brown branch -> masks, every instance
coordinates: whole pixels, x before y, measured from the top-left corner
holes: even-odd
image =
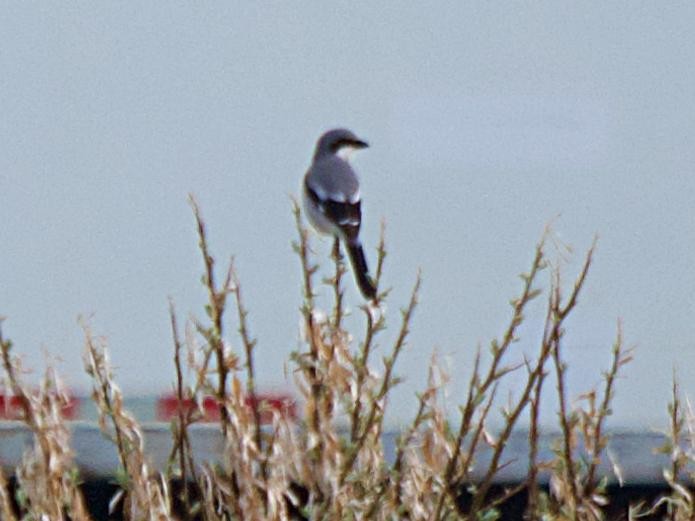
[[[104,358],[104,353],[98,349],[94,342],[91,332],[85,322],[82,325],[85,335],[85,339],[88,358],[87,362],[87,371],[95,381],[95,393],[98,393],[97,404],[102,401],[105,407],[101,411],[110,417],[114,428],[116,447],[123,470],[127,472],[127,457],[128,449],[117,417],[114,408],[111,398],[110,368],[106,366]]]
[[[378,305],[386,296],[390,292],[387,290],[380,293],[378,292],[380,286],[383,273],[383,268],[387,252],[385,245],[385,233],[386,225],[385,220],[382,219],[380,226],[380,232],[379,241],[377,247],[377,263],[374,280],[376,291],[375,305]]]
[[[310,261],[309,231],[302,223],[300,207],[294,198],[292,202],[296,229],[299,236],[299,242],[294,244],[294,248],[300,259],[303,278],[303,301],[302,309],[309,348],[309,363],[305,362],[302,357],[298,357],[299,364],[306,377],[310,387],[310,401],[309,405],[310,415],[308,424],[310,437],[316,440],[316,446],[310,451],[315,464],[320,459],[323,449],[323,440],[321,434],[321,416],[320,416],[322,377],[319,371],[319,354],[317,340],[318,331],[313,316],[314,307],[313,276],[318,269],[318,265],[312,265]],[[318,484],[320,473],[319,469],[314,469],[315,478],[310,486],[317,499],[321,499],[323,494]]]
[[[485,421],[494,402],[498,388],[498,383],[495,383],[492,388],[489,396],[485,402],[478,419],[476,427],[473,432],[469,446],[465,454],[465,457],[461,466],[464,479],[467,478],[469,469],[474,457],[478,445],[485,430]],[[454,482],[458,482],[458,479],[454,479]]]
[[[374,424],[379,408],[379,404],[385,397],[392,387],[392,374],[395,363],[404,345],[409,332],[409,325],[418,302],[418,297],[421,284],[421,275],[419,271],[411,295],[408,307],[402,311],[402,321],[398,336],[395,342],[390,356],[384,359],[384,368],[385,370],[381,386],[376,395],[371,398],[371,406],[361,433],[351,447],[350,452],[345,460],[339,473],[338,483],[341,487],[347,476],[353,467],[355,461],[369,434]],[[379,419],[383,421],[383,414]]]
[[[344,306],[343,304],[344,292],[341,283],[343,275],[347,272],[342,255],[340,251],[340,241],[336,236],[334,243],[332,253],[332,258],[335,264],[335,274],[330,283],[334,290],[334,294],[333,329],[336,335],[341,331]]]
[[[486,506],[487,508],[492,509],[497,507],[501,505],[514,496],[526,488],[527,488],[527,480],[523,480],[522,482],[506,490],[496,498],[489,502]]]
[[[205,270],[203,281],[208,293],[208,304],[207,308],[212,322],[212,329],[206,337],[216,357],[218,377],[218,383],[216,391],[223,432],[225,436],[229,425],[229,416],[226,407],[227,383],[229,370],[225,356],[223,337],[223,317],[226,297],[231,279],[231,265],[222,290],[217,290],[214,271],[214,260],[209,251],[205,224],[202,218],[199,206],[192,193],[189,197],[189,202],[193,210],[196,223],[200,250],[203,256]]]
[[[385,328],[385,320],[382,310],[373,310],[368,304],[362,308],[365,313],[366,321],[366,330],[364,342],[362,344],[359,356],[354,364],[356,375],[356,399],[351,412],[351,442],[355,442],[358,437],[360,429],[360,422],[363,404],[362,399],[363,389],[365,381],[368,375],[368,367],[369,359],[375,336]],[[374,312],[379,313],[375,322],[374,318]]]
[[[255,384],[255,375],[253,351],[257,343],[256,339],[251,338],[248,327],[247,321],[248,311],[244,308],[240,282],[235,271],[232,267],[230,271],[232,279],[239,323],[239,332],[245,351],[247,374],[247,387],[246,394],[252,399],[250,400],[254,422],[254,438],[259,454],[264,454],[262,443],[261,418]],[[261,474],[264,484],[267,488],[267,463],[265,455],[260,463]],[[264,505],[267,509],[267,500]],[[270,446],[267,451],[271,450]]]
[[[544,369],[538,376],[530,401],[529,453],[528,490],[527,508],[523,518],[533,521],[538,518],[539,489],[538,482],[538,448],[540,404],[543,384],[547,374]],[[546,344],[551,327],[552,308],[549,301],[545,322],[542,349],[546,349]],[[551,349],[548,345],[547,349]]]
[[[394,492],[394,498],[398,506],[402,505],[400,500],[402,493],[403,471],[403,461],[405,454],[405,450],[411,442],[415,434],[425,420],[425,416],[427,401],[427,392],[418,395],[419,403],[416,415],[410,427],[398,444],[396,456],[392,469],[393,474],[395,475]]]
[[[568,408],[566,402],[565,379],[565,366],[560,357],[560,332],[556,330],[553,336],[552,342],[553,348],[553,358],[557,383],[557,391],[559,402],[559,417],[562,434],[562,454],[565,479],[570,488],[570,507],[572,512],[575,511],[578,501],[578,494],[572,449],[573,430],[568,417]]]
[[[593,431],[593,436],[588,441],[590,462],[585,483],[584,492],[584,496],[590,496],[594,487],[595,476],[599,462],[600,453],[605,446],[605,442],[602,438],[603,434],[603,425],[607,417],[610,413],[610,402],[612,401],[614,393],[614,385],[619,369],[631,360],[631,356],[623,357],[622,344],[622,326],[618,322],[617,334],[612,351],[613,355],[610,369],[605,374],[605,385],[603,394],[603,398],[598,410]]]
[[[206,229],[199,207],[194,197],[190,194],[189,199],[196,222],[199,241],[199,248],[203,256],[205,270],[203,281],[208,293],[208,302],[206,309],[211,320],[212,328],[202,328],[197,324],[198,331],[204,336],[216,358],[217,380],[216,397],[220,414],[220,420],[223,434],[225,439],[231,428],[230,416],[227,407],[227,384],[231,370],[236,369],[237,357],[233,354],[225,353],[223,319],[227,295],[232,292],[233,265],[230,261],[222,287],[216,285],[214,271],[214,260],[209,251]],[[232,490],[236,499],[241,488],[239,482],[239,476],[233,471],[230,476]],[[237,516],[241,515],[241,508],[239,502],[235,499],[233,505]],[[202,372],[199,376],[204,379],[206,375]]]
[[[552,356],[554,364],[557,383],[557,390],[559,402],[559,417],[562,434],[562,456],[564,465],[565,481],[569,484],[570,498],[570,509],[574,513],[579,502],[579,491],[577,487],[574,458],[572,452],[573,428],[570,424],[566,400],[565,381],[565,365],[562,361],[560,353],[561,340],[564,332],[562,327],[564,320],[576,305],[580,291],[583,286],[591,264],[596,242],[595,240],[586,256],[580,275],[575,282],[574,287],[566,304],[562,307],[559,272],[555,271],[551,305],[553,325],[548,342],[552,345]]]
[[[374,338],[377,334],[385,328],[385,321],[383,311],[379,306],[389,291],[378,293],[383,270],[384,262],[387,254],[385,243],[385,223],[382,219],[380,233],[380,237],[377,249],[377,264],[374,281],[377,292],[372,308],[369,304],[362,306],[366,319],[366,328],[365,337],[360,350],[360,354],[354,366],[356,374],[356,398],[351,413],[351,441],[354,445],[357,440],[360,428],[360,421],[362,410],[362,392],[365,380],[368,374],[368,365]],[[374,313],[378,313],[378,318],[374,321]]]
[[[524,283],[521,296],[512,301],[513,311],[511,320],[501,342],[493,341],[491,347],[493,359],[485,376],[481,379],[474,373],[460,424],[458,434],[454,443],[454,449],[447,463],[443,479],[444,484],[452,482],[455,473],[463,442],[469,432],[474,413],[481,399],[487,392],[492,384],[500,378],[499,366],[504,355],[511,344],[516,338],[516,330],[523,320],[523,312],[527,304],[538,295],[539,291],[533,288],[533,283],[539,270],[544,267],[543,258],[544,236],[536,247],[534,258],[529,273],[521,276]],[[452,493],[451,489],[445,486],[440,493],[432,520],[438,521],[442,518],[442,511],[446,496]]]
[[[492,458],[485,476],[481,481],[481,485],[477,488],[471,509],[471,513],[477,513],[482,507],[495,475],[500,469],[499,462],[506,447],[507,442],[520,415],[529,402],[532,391],[536,387],[536,383],[540,378],[543,373],[545,364],[550,354],[550,346],[543,345],[535,368],[530,372],[525,386],[515,406],[510,412],[505,415],[505,425],[495,444]]]
[[[174,345],[174,362],[176,373],[177,419],[175,426],[175,440],[169,460],[173,460],[173,455],[174,451],[178,451],[179,464],[181,475],[182,487],[182,498],[184,506],[186,512],[190,512],[190,501],[187,475],[189,469],[193,477],[193,481],[197,484],[197,480],[196,471],[194,466],[188,467],[188,463],[193,454],[187,453],[190,443],[188,435],[189,417],[184,406],[184,388],[182,367],[180,353],[182,346],[179,336],[176,315],[173,301],[170,300],[169,304],[170,321]]]

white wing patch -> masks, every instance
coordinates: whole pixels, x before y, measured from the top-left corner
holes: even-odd
[[[331,201],[339,203],[343,203],[348,202],[348,198],[344,192],[327,192],[319,183],[313,182],[308,183],[310,188],[316,195],[319,201]],[[356,203],[359,199],[359,192],[358,192],[349,198],[349,202],[352,204]]]
[[[321,201],[325,201],[327,198],[327,194],[320,185],[319,185],[315,183],[308,183],[311,190],[316,194],[317,198]]]
[[[346,217],[338,221],[338,224],[342,226],[346,225],[355,226],[356,226],[360,224],[360,220],[359,219],[348,217]]]
[[[359,189],[355,191],[355,193],[350,196],[349,201],[350,204],[355,204],[359,202],[361,198],[361,195]]]

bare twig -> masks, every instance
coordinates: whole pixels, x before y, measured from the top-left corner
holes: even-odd
[[[320,458],[323,448],[320,413],[322,397],[322,376],[318,370],[319,362],[319,353],[318,340],[320,335],[313,316],[314,310],[313,276],[319,267],[310,263],[309,231],[302,223],[300,208],[296,200],[293,200],[293,210],[296,228],[299,236],[299,242],[294,244],[294,248],[300,258],[303,277],[303,303],[302,310],[307,341],[309,346],[309,361],[305,363],[303,357],[299,356],[300,367],[306,376],[310,389],[310,400],[308,404],[309,414],[309,433],[315,444],[309,451],[316,463]],[[314,495],[319,498],[323,495],[315,479],[312,485]],[[314,475],[318,476],[319,470],[315,469]]]
[[[592,260],[595,242],[587,253],[583,267],[566,304],[562,306],[559,272],[554,273],[555,282],[552,294],[552,301],[551,305],[553,322],[548,341],[552,346],[552,354],[556,376],[559,405],[559,417],[562,434],[562,444],[563,466],[565,477],[565,481],[569,488],[569,495],[566,499],[571,512],[575,511],[580,501],[580,497],[577,482],[574,457],[572,451],[572,446],[574,438],[573,429],[573,420],[569,418],[565,386],[565,374],[566,366],[562,361],[560,352],[561,340],[564,332],[562,327],[564,320],[577,303],[578,296],[586,278]]]
[[[475,493],[472,504],[471,511],[474,513],[481,509],[486,499],[487,493],[491,487],[493,478],[500,468],[499,463],[507,442],[517,421],[523,410],[529,403],[532,392],[544,373],[544,367],[550,355],[550,345],[543,344],[536,364],[532,371],[529,372],[525,386],[514,407],[505,414],[505,421],[504,426],[493,448],[493,454],[487,471]]]
[[[610,404],[614,396],[614,388],[615,382],[619,369],[624,365],[630,362],[632,358],[629,353],[624,356],[623,349],[622,328],[619,321],[617,329],[617,336],[612,351],[612,363],[610,368],[605,374],[605,385],[603,393],[603,399],[597,412],[593,423],[593,427],[590,433],[591,435],[586,444],[589,454],[589,466],[584,486],[584,497],[590,497],[595,486],[595,476],[600,460],[601,451],[605,448],[606,442],[603,433],[603,427],[606,419],[610,412]]]
[[[241,285],[234,269],[230,270],[233,284],[239,323],[239,332],[245,352],[247,373],[246,393],[250,400],[254,423],[253,427],[255,443],[259,454],[263,454],[263,449],[261,433],[261,417],[256,389],[255,379],[254,358],[254,349],[257,343],[256,339],[252,338],[250,335],[247,322],[248,311],[244,307],[241,289]],[[265,457],[260,461],[261,474],[264,484],[267,488],[267,473]],[[268,446],[268,450],[272,449]]]
[[[370,408],[361,431],[344,462],[339,473],[338,481],[339,486],[343,484],[369,434],[375,425],[381,402],[392,388],[393,370],[395,363],[404,345],[409,332],[409,328],[413,313],[417,305],[421,281],[421,275],[419,271],[412,291],[408,307],[402,311],[402,320],[400,330],[390,355],[384,359],[384,373],[381,386],[376,395],[372,398]],[[383,415],[379,415],[378,422],[383,421]]]
[[[340,251],[340,242],[337,236],[334,240],[334,244],[332,253],[332,257],[335,264],[335,275],[330,281],[334,291],[333,329],[336,335],[341,330],[344,307],[343,301],[344,295],[344,291],[341,284],[342,278],[346,271],[346,268],[343,257]]]
[[[78,473],[74,461],[74,454],[70,446],[70,433],[62,414],[70,399],[67,395],[53,367],[48,366],[36,391],[31,391],[21,379],[21,366],[19,360],[10,355],[12,343],[2,335],[2,319],[0,316],[0,348],[3,367],[13,394],[18,397],[22,412],[21,419],[31,431],[33,443],[23,454],[22,461],[16,469],[17,490],[16,497],[25,499],[18,502],[22,519],[52,518],[56,519],[68,516],[75,521],[89,521],[89,515],[77,482]],[[5,478],[0,469],[0,517],[12,520],[16,519],[10,501]]]
[[[525,518],[532,521],[538,519],[539,490],[538,481],[539,466],[538,459],[539,419],[540,404],[543,384],[547,373],[543,370],[536,379],[532,396],[530,400],[529,452],[529,468],[527,480],[528,486],[528,497]],[[550,308],[546,320],[546,333],[547,333],[550,322]],[[543,339],[547,338],[545,333]]]
[[[172,452],[169,457],[169,461],[173,461],[176,455],[178,456],[182,489],[181,496],[184,508],[187,513],[191,510],[188,473],[191,473],[191,482],[198,485],[198,478],[190,443],[188,428],[194,420],[188,407],[184,406],[188,397],[185,393],[181,357],[182,344],[179,337],[176,315],[173,301],[170,299],[169,313],[174,345],[174,363],[176,374],[175,390],[177,399],[177,417],[174,426],[174,442],[172,448]]]
[[[229,422],[229,416],[225,404],[225,398],[227,394],[227,383],[229,371],[231,365],[226,356],[223,338],[223,318],[226,298],[229,290],[232,274],[232,266],[230,265],[222,288],[218,288],[215,281],[214,264],[214,259],[209,251],[205,224],[202,218],[199,206],[192,194],[189,194],[189,202],[193,210],[196,222],[200,249],[203,256],[205,271],[203,281],[208,293],[208,304],[207,309],[213,326],[205,331],[205,335],[212,348],[217,360],[218,381],[217,386],[217,396],[223,432],[226,433]]]
[[[373,307],[368,304],[362,307],[366,320],[366,328],[365,337],[354,367],[356,375],[356,388],[355,399],[351,413],[351,443],[356,443],[360,429],[360,421],[362,417],[363,395],[363,387],[368,374],[369,359],[375,336],[385,328],[385,320],[383,310]],[[380,240],[377,250],[378,254],[375,285],[379,288],[386,252],[385,243],[385,225],[382,221]],[[377,307],[387,292],[381,294],[377,293],[374,305]]]
[[[523,320],[523,312],[527,304],[539,294],[539,290],[534,289],[533,285],[538,271],[544,267],[543,258],[544,237],[536,247],[535,254],[529,273],[522,276],[524,286],[520,297],[512,301],[513,311],[512,318],[508,327],[504,334],[501,342],[493,341],[491,347],[493,357],[487,372],[482,378],[474,371],[459,427],[458,434],[455,439],[452,453],[448,461],[442,481],[445,485],[443,490],[439,492],[439,496],[432,520],[442,520],[442,512],[446,496],[454,492],[447,484],[452,484],[461,452],[461,447],[469,432],[476,408],[490,388],[508,370],[500,369],[501,362],[509,347],[516,338],[516,330]]]
[[[103,432],[108,435],[105,418],[110,418],[115,434],[114,438],[126,481],[121,484],[125,492],[124,500],[126,516],[135,519],[173,520],[168,489],[163,480],[151,475],[144,451],[143,435],[136,421],[123,407],[123,396],[114,382],[105,346],[97,341],[92,335],[87,325],[83,323],[85,338],[85,368],[93,380],[93,397],[99,410],[99,422]]]

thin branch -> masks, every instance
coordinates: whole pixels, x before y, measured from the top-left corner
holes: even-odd
[[[299,242],[294,244],[294,248],[300,259],[302,270],[304,300],[302,310],[306,332],[307,341],[309,345],[309,363],[304,362],[300,355],[298,360],[310,386],[310,398],[309,407],[310,415],[308,423],[310,436],[316,441],[316,446],[311,449],[311,453],[315,462],[320,459],[323,449],[323,443],[321,433],[321,416],[320,416],[322,377],[319,371],[319,349],[317,338],[320,334],[316,326],[313,315],[314,309],[313,276],[318,269],[318,265],[312,265],[310,259],[309,232],[302,222],[300,207],[295,199],[292,200],[296,228],[299,236]],[[319,470],[315,469],[315,478],[312,483],[312,489],[317,498],[321,498],[323,494],[318,485]]]
[[[379,404],[385,397],[392,387],[392,374],[395,363],[404,345],[409,332],[409,325],[418,302],[418,297],[421,284],[421,275],[419,271],[411,295],[408,307],[402,311],[402,321],[398,336],[395,342],[390,356],[384,359],[384,367],[385,371],[382,380],[382,384],[376,395],[371,400],[371,406],[361,433],[351,447],[350,452],[345,460],[339,473],[338,482],[339,486],[342,486],[369,434],[374,424],[379,408]],[[381,416],[379,421],[383,420],[383,416]]]
[[[565,480],[569,486],[570,496],[569,508],[574,512],[579,502],[579,492],[577,486],[574,458],[572,452],[573,429],[568,416],[568,407],[566,402],[565,379],[565,365],[562,361],[560,352],[561,340],[564,332],[562,327],[564,320],[577,304],[579,294],[583,286],[591,264],[596,244],[595,240],[586,256],[580,275],[575,282],[574,287],[566,304],[562,307],[561,298],[559,272],[555,270],[551,305],[553,324],[548,341],[552,348],[552,356],[555,369],[557,384],[557,391],[559,403],[559,417],[562,434],[562,455],[564,466]]]
[[[621,324],[618,322],[617,334],[612,351],[612,360],[611,367],[605,375],[605,385],[603,395],[603,399],[598,410],[593,431],[593,436],[588,440],[589,456],[590,461],[584,488],[584,496],[590,496],[594,485],[595,476],[600,459],[600,454],[605,445],[603,438],[603,425],[607,417],[610,413],[610,403],[613,399],[615,382],[619,369],[631,360],[629,356],[623,357],[622,345],[623,345]]]
[[[543,384],[547,374],[543,369],[536,380],[532,395],[530,399],[529,453],[528,476],[528,495],[526,511],[524,518],[532,521],[538,518],[539,489],[538,482],[538,450],[540,406]],[[549,304],[545,322],[542,349],[546,349],[546,344],[551,326],[551,307]]]
[[[179,336],[176,315],[173,301],[170,299],[169,306],[170,321],[174,345],[174,362],[176,374],[177,418],[175,429],[175,442],[171,452],[178,451],[179,465],[181,474],[182,490],[182,498],[184,506],[186,512],[190,512],[190,503],[189,490],[187,485],[188,481],[188,470],[190,470],[193,477],[194,483],[198,482],[194,466],[188,468],[188,464],[189,458],[192,458],[192,454],[187,454],[187,450],[190,445],[188,438],[188,428],[189,424],[187,420],[186,408],[184,406],[184,390],[182,366],[180,354],[182,346]],[[174,459],[171,455],[170,460]]]
[[[493,478],[500,469],[499,462],[506,447],[507,442],[517,421],[523,410],[529,402],[532,391],[536,387],[536,383],[540,378],[543,373],[545,364],[550,354],[550,346],[543,345],[535,368],[530,372],[525,386],[515,406],[510,412],[505,415],[505,423],[502,432],[498,435],[498,439],[495,444],[492,457],[486,473],[476,491],[472,506],[471,511],[475,513],[481,508],[485,500],[487,493],[492,485]]]
[[[233,267],[230,271],[233,285],[239,323],[239,332],[245,351],[247,374],[247,388],[246,392],[250,400],[254,422],[254,438],[259,454],[263,454],[263,450],[261,432],[261,418],[255,384],[255,375],[253,351],[257,343],[256,339],[250,337],[247,321],[248,312],[243,305],[243,300],[241,292],[241,285]],[[261,462],[261,475],[265,486],[267,487],[267,463],[264,456]]]
[[[469,432],[475,410],[481,399],[500,376],[498,369],[502,359],[511,344],[516,338],[516,330],[523,320],[523,312],[527,304],[539,294],[539,290],[532,288],[537,274],[544,266],[544,260],[543,250],[545,239],[545,235],[536,247],[534,258],[529,273],[522,276],[524,286],[520,297],[512,301],[513,313],[508,327],[504,334],[501,342],[493,341],[491,347],[493,358],[486,374],[482,379],[474,373],[466,403],[464,407],[458,433],[454,443],[454,448],[448,461],[443,478],[443,484],[451,483],[455,473],[463,442]],[[442,511],[446,496],[453,492],[446,485],[439,495],[436,508],[432,519],[436,521],[442,519]]]
[[[343,257],[340,250],[340,240],[335,236],[332,254],[332,258],[335,264],[335,275],[330,281],[331,286],[333,287],[334,293],[333,328],[336,334],[341,330],[344,307],[343,301],[344,295],[344,291],[341,284],[343,275],[347,272]]]
[[[115,433],[115,441],[121,465],[124,471],[128,469],[127,462],[127,454],[129,449],[127,445],[115,412],[111,397],[111,386],[110,382],[111,378],[110,370],[104,357],[104,352],[95,345],[93,337],[86,323],[82,324],[85,335],[87,362],[87,371],[95,381],[95,395],[98,396],[96,403],[103,402],[104,406],[101,411],[110,417]]]
[[[383,266],[387,253],[385,245],[385,223],[382,219],[379,243],[377,249],[377,262],[376,275],[374,280],[377,291],[373,306],[369,304],[362,306],[366,319],[366,328],[365,337],[360,350],[360,355],[356,360],[355,368],[356,376],[356,398],[351,413],[351,441],[354,445],[357,440],[360,429],[360,421],[362,410],[362,393],[365,380],[368,375],[368,364],[375,336],[385,328],[385,321],[384,314],[379,306],[389,291],[378,293],[383,270]],[[375,321],[374,315],[378,315]]]
[[[199,247],[203,257],[205,268],[205,273],[203,279],[204,284],[208,292],[208,309],[212,324],[212,329],[206,338],[210,343],[216,357],[218,376],[218,384],[216,392],[221,419],[223,433],[226,434],[229,424],[229,416],[225,404],[227,392],[227,383],[229,370],[226,359],[223,338],[223,317],[226,297],[231,279],[231,265],[228,271],[222,291],[217,289],[214,271],[214,260],[209,251],[205,224],[202,218],[199,206],[192,194],[189,194],[189,202],[193,210],[196,222],[199,241]]]

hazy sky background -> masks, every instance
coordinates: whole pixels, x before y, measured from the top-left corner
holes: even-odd
[[[664,424],[672,369],[677,367],[685,391],[695,393],[695,245],[695,137],[695,5],[687,1],[646,4],[446,2],[433,4],[390,2],[115,3],[18,3],[4,4],[0,26],[0,314],[8,317],[3,327],[30,368],[42,368],[44,350],[62,357],[60,369],[74,389],[88,389],[81,362],[82,336],[75,317],[90,314],[93,329],[108,338],[119,382],[129,394],[168,391],[174,376],[166,297],[173,297],[182,320],[191,312],[201,317],[205,294],[199,282],[202,269],[187,193],[196,193],[209,227],[213,251],[220,263],[234,253],[258,347],[259,381],[267,387],[288,388],[283,361],[298,344],[300,282],[289,196],[296,193],[319,133],[334,126],[348,126],[373,145],[355,158],[364,193],[364,239],[372,265],[381,217],[387,220],[388,253],[385,282],[395,288],[387,311],[392,321],[380,344],[388,348],[419,266],[425,280],[410,342],[399,367],[406,381],[393,401],[395,419],[406,417],[414,405],[413,393],[424,385],[429,357],[435,348],[452,371],[451,406],[460,398],[475,347],[502,333],[511,313],[507,303],[522,287],[517,275],[527,269],[544,226],[553,219],[556,237],[575,248],[564,271],[568,285],[596,232],[600,237],[595,262],[575,316],[569,320],[566,347],[572,393],[589,389],[607,365],[618,318],[622,318],[627,343],[638,348],[617,389],[614,425],[654,428]],[[532,353],[542,328],[543,300],[537,301],[517,350]],[[353,309],[361,302],[349,277],[347,298]],[[330,241],[314,241],[320,258],[329,255]],[[546,403],[546,421],[553,423],[553,402]]]

